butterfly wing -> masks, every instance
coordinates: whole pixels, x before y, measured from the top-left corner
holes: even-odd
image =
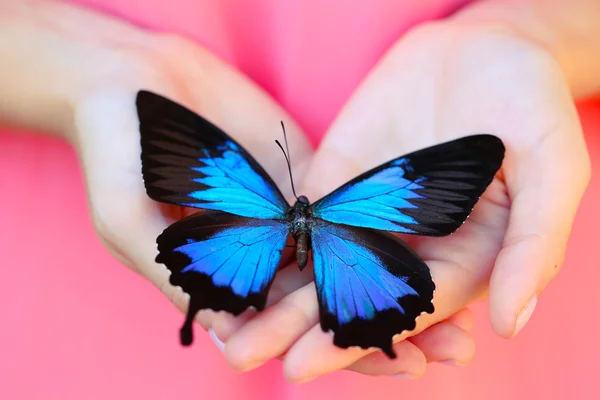
[[[405,243],[390,234],[373,230],[335,224],[316,219],[311,230],[315,281],[319,303],[321,328],[326,332],[331,330],[334,334],[334,344],[343,348],[358,346],[363,348],[376,347],[383,350],[390,358],[396,358],[392,347],[393,335],[415,328],[417,317],[422,313],[432,313],[434,309],[432,302],[435,286],[427,266]]]
[[[222,310],[237,315],[253,305],[259,311],[264,308],[268,292],[278,266],[289,233],[287,222],[279,220],[260,220],[241,217],[221,212],[210,212],[206,214],[194,214],[169,226],[157,239],[159,252],[156,261],[165,264],[171,272],[170,283],[181,288],[190,295],[190,303],[185,323],[181,332],[181,340],[183,344],[192,344],[192,322],[197,312],[202,309]]]
[[[493,135],[473,135],[417,151],[388,162],[361,175],[342,186],[312,205],[313,215],[329,222],[388,231],[431,236],[443,236],[454,232],[465,220],[481,195],[492,181],[502,162],[505,150],[501,140]]]
[[[147,91],[139,91],[136,102],[140,124],[142,155],[142,172],[147,193],[154,200],[183,206],[222,211],[245,217],[270,219],[282,218],[289,205],[271,178],[246,150],[220,129],[192,111],[168,99]]]

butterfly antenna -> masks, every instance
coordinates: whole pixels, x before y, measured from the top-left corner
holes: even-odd
[[[298,196],[296,194],[294,184],[291,167],[291,163],[288,144],[287,137],[283,121],[281,121],[281,124],[283,131],[285,146],[285,151],[281,144],[278,140],[274,140],[282,151],[286,160],[288,167],[292,189],[294,197],[298,200]],[[287,149],[287,154],[286,152]]]

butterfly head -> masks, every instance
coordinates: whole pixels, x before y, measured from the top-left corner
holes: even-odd
[[[310,202],[306,196],[300,195],[297,199],[293,207],[289,209],[288,213],[290,220],[298,221],[299,220],[303,220],[309,216],[310,212]]]
[[[310,204],[308,199],[306,196],[302,195],[297,198],[297,203],[300,203],[300,205],[306,207]]]

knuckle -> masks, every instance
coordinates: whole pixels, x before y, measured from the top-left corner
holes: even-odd
[[[301,305],[295,300],[293,296],[288,296],[283,299],[277,304],[278,312],[277,327],[285,328],[291,326],[309,326],[316,323],[316,307],[306,304]]]

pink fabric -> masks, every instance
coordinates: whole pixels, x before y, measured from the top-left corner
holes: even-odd
[[[233,373],[207,335],[200,335],[193,348],[181,349],[177,337],[181,316],[155,288],[113,260],[95,237],[88,215],[81,174],[73,150],[56,139],[0,133],[0,222],[0,252],[3,264],[0,297],[0,399],[309,399],[535,399],[597,399],[596,360],[600,358],[600,325],[594,317],[600,302],[597,231],[600,220],[600,167],[594,162],[594,180],[587,193],[574,228],[564,270],[545,293],[531,322],[517,339],[507,342],[494,335],[487,322],[486,306],[476,305],[478,354],[472,366],[462,369],[433,364],[425,378],[414,382],[337,373],[302,386],[288,384],[282,377],[278,360],[248,374]],[[300,121],[316,143],[353,89],[386,48],[411,25],[425,19],[442,17],[464,1],[356,1],[314,0],[244,2],[240,0],[151,1],[87,0],[81,1],[150,28],[177,32],[197,39],[260,83]],[[587,103],[580,108],[593,160],[600,158],[600,103]]]
[[[444,17],[472,0],[426,0],[412,1],[382,0],[360,1],[318,0],[265,0],[255,1],[233,0],[155,0],[133,1],[111,0],[71,0],[131,21],[146,28],[177,33],[196,40],[239,69],[264,88],[298,120],[314,143],[318,142],[355,87],[380,57],[401,34],[418,22]]]

